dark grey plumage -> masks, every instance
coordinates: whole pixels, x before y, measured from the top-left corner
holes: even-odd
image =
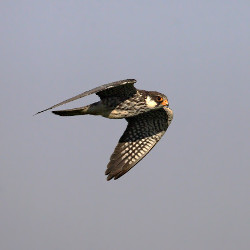
[[[78,95],[61,102],[46,109],[38,112],[36,114],[42,113],[43,112],[54,108],[70,102],[78,99],[92,94],[96,94],[102,99],[109,96],[129,96],[137,91],[133,85],[137,81],[134,79],[126,79],[128,80],[123,80],[110,83],[102,85],[93,89],[84,92]]]
[[[166,96],[160,93],[153,91],[138,90],[134,87],[135,79],[128,79],[103,85],[66,100],[37,113],[37,114],[91,94],[95,93],[100,97],[101,101],[83,107],[67,110],[51,111],[55,114],[62,116],[69,116],[90,114],[93,115],[100,115],[112,119],[119,119],[126,118],[128,125],[113,153],[110,158],[105,174],[108,175],[107,180],[119,178],[127,172],[149,153],[149,152],[162,137],[173,119],[173,112],[168,106],[168,101]]]

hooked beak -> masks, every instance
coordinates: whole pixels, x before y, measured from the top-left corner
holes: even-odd
[[[164,100],[163,100],[161,104],[165,106],[168,106],[169,104],[167,99],[166,99]]]

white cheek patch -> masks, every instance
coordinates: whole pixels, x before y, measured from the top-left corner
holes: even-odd
[[[149,108],[153,108],[156,107],[157,103],[153,100],[152,100],[150,96],[147,96],[146,101],[146,103]]]

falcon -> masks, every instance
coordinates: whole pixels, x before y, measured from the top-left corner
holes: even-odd
[[[168,99],[165,95],[155,91],[148,91],[136,89],[134,86],[136,79],[126,79],[102,85],[91,90],[82,93],[76,96],[61,102],[37,113],[38,114],[75,100],[92,94],[96,94],[100,97],[100,101],[94,103],[89,105],[78,108],[63,110],[52,111],[52,113],[61,116],[67,116],[84,115],[88,114],[93,115],[99,115],[111,119],[120,119],[125,118],[128,123],[127,127],[120,139],[111,157],[106,170],[107,180],[118,179],[126,173],[147,155],[165,133],[173,118],[173,112],[169,107]]]

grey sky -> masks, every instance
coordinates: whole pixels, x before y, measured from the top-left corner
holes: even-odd
[[[0,5],[0,78],[1,85],[0,100],[1,111],[0,203],[0,249],[9,250],[96,249],[115,250],[119,249],[222,250],[249,249],[250,214],[249,185],[249,125],[250,37],[249,26],[250,1],[122,1],[13,1],[1,0]],[[110,156],[126,125],[126,120],[110,120],[99,117],[86,116],[65,118],[54,116],[49,112],[33,117],[34,113],[84,91],[105,83],[126,78],[135,78],[139,89],[156,90],[166,94],[174,113],[174,119],[167,133],[147,157],[118,181],[107,182],[104,173]],[[76,107],[98,100],[97,96],[90,96],[63,107]]]

